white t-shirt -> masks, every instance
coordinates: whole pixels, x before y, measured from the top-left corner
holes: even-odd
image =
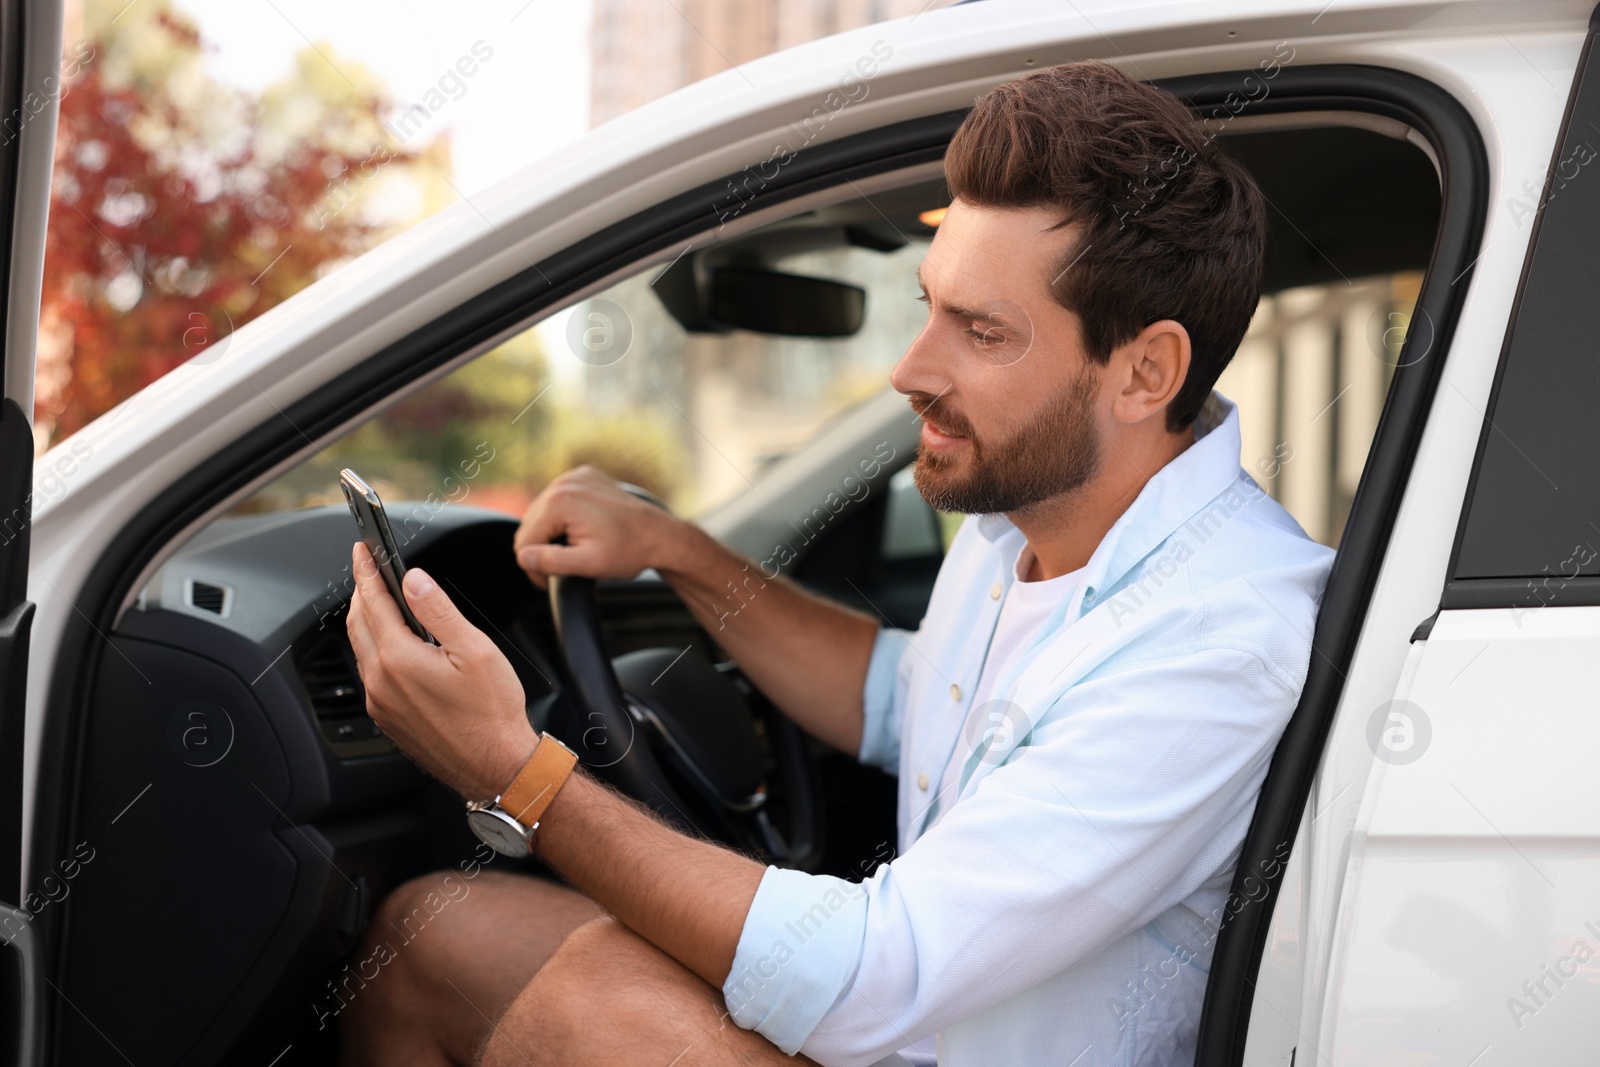
[[[1003,734],[1014,727],[1003,706],[988,707],[996,683],[1030,644],[1037,631],[1057,606],[1078,592],[1084,567],[1052,579],[1033,581],[1024,579],[1035,557],[1025,542],[1015,563],[1015,578],[1003,602],[961,738],[944,770],[939,786],[940,803],[933,825],[954,805],[960,773],[976,742],[992,731],[1003,732],[997,742],[1014,745],[1014,739]],[[931,1035],[899,1052],[900,1061],[913,1067],[935,1067],[937,1035]],[[895,1062],[892,1057],[884,1062],[885,1067]]]
[[[1015,580],[1005,595],[964,729],[939,782],[940,802],[931,827],[953,806],[962,769],[976,744],[990,732],[999,732],[995,742],[1009,748],[1016,740],[1008,735],[1016,719],[1001,705],[991,706],[995,685],[1030,644],[1037,631],[1057,606],[1078,592],[1084,568],[1048,580],[1030,581],[1024,579],[1034,560],[1032,550],[1025,542],[1014,565]]]

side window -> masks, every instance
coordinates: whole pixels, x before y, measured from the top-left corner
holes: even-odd
[[[1216,385],[1218,391],[1239,406],[1242,467],[1257,483],[1283,505],[1313,539],[1334,547],[1339,544],[1423,277],[1419,271],[1292,288],[1262,298],[1242,345]]]
[[[1253,129],[1243,119],[1227,127],[1219,143],[1253,174],[1266,200],[1268,228],[1262,298],[1245,339],[1216,387],[1239,407],[1243,469],[1286,508],[1312,538],[1331,546],[1339,545],[1411,321],[1424,270],[1431,258],[1442,207],[1439,173],[1429,155],[1407,139],[1359,125],[1309,125],[1303,128]]]
[[[1537,205],[1536,228],[1484,424],[1444,602],[1445,607],[1513,607],[1530,610],[1551,604],[1600,604],[1600,600],[1600,486],[1595,463],[1597,451],[1596,415],[1600,410],[1600,373],[1596,369],[1594,338],[1600,334],[1600,304],[1593,296],[1597,243],[1600,239],[1600,188],[1594,179],[1596,126],[1600,121],[1600,73],[1592,62],[1583,71],[1542,198],[1515,196],[1510,201],[1512,217],[1523,226]]]

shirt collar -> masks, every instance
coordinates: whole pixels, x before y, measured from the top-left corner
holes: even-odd
[[[1156,472],[1103,538],[1083,570],[1083,589],[1092,595],[1102,595],[1211,500],[1225,492],[1241,476],[1240,461],[1241,439],[1236,405],[1214,390],[1208,397],[1194,423],[1195,443]],[[977,531],[993,544],[1019,530],[1004,514],[984,514],[977,518]]]

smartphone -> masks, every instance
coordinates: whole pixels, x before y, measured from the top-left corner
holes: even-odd
[[[350,468],[340,471],[340,485],[363,541],[370,551],[385,584],[409,628],[420,638],[433,644],[438,643],[414,616],[404,596],[402,582],[405,571],[384,507],[376,491]]]

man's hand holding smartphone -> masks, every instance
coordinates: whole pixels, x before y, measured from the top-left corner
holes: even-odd
[[[537,738],[527,718],[524,691],[509,661],[491,639],[467,620],[440,587],[423,570],[411,569],[403,577],[403,592],[420,624],[438,640],[426,643],[412,631],[380,575],[379,566],[364,542],[352,546],[356,588],[349,608],[347,626],[366,694],[368,713],[383,732],[423,768],[470,800],[498,797],[531,755]]]
[[[340,471],[340,485],[363,542],[377,570],[406,623],[417,636],[429,642],[435,641],[423,625],[418,621],[407,603],[402,584],[406,571],[384,507],[376,491],[353,470],[347,468]]]
[[[341,486],[362,539],[353,546],[352,567],[356,585],[348,613],[347,626],[366,694],[368,713],[380,729],[424,768],[471,800],[498,796],[530,756],[536,737],[526,718],[524,690],[503,653],[486,635],[470,624],[427,573],[405,568],[379,495],[351,469],[341,471]]]

